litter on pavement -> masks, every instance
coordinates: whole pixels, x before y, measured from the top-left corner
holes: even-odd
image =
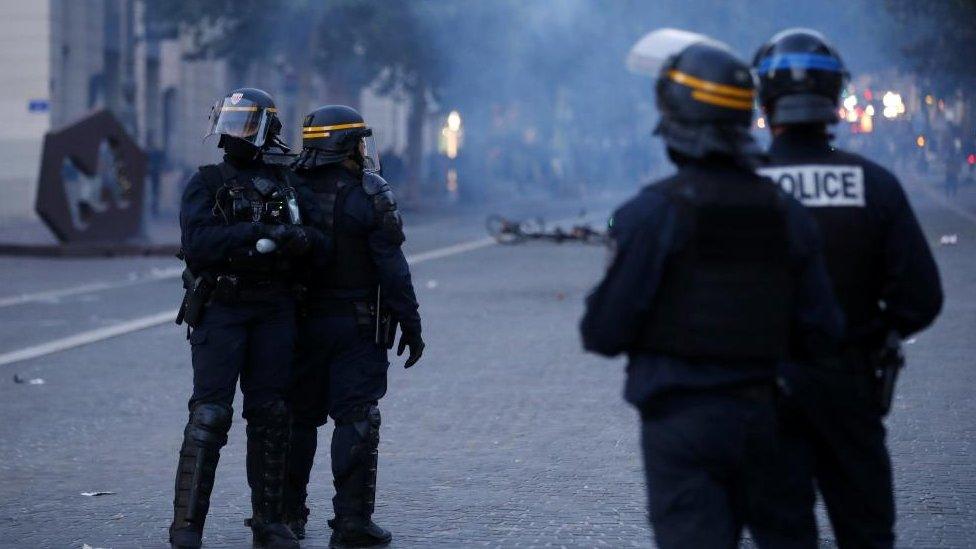
[[[18,384],[43,385],[46,381],[42,378],[24,378],[16,374],[13,377],[13,381]]]
[[[947,234],[940,237],[940,245],[956,245],[958,241],[958,234]]]

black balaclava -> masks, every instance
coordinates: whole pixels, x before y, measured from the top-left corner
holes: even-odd
[[[235,160],[242,162],[252,162],[258,155],[260,149],[249,142],[238,138],[227,135],[221,135],[220,141],[218,147],[224,149],[226,155]]]

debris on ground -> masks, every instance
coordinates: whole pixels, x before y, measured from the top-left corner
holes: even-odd
[[[117,493],[110,491],[93,491],[91,492],[81,492],[80,495],[88,497],[94,497],[106,495],[114,495]]]
[[[45,380],[42,378],[24,378],[17,374],[14,374],[13,379],[14,383],[18,384],[41,385],[45,384]]]
[[[939,241],[940,245],[956,245],[958,242],[958,234],[946,234],[941,236]]]
[[[427,281],[426,286],[428,289],[433,289],[437,288],[438,284],[438,281],[434,279],[431,279]]]

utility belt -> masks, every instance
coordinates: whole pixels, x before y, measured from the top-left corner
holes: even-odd
[[[773,382],[718,387],[703,389],[674,391],[660,396],[641,406],[640,412],[643,419],[648,419],[665,411],[679,409],[686,407],[695,407],[700,406],[703,400],[724,399],[747,402],[755,404],[771,405],[777,400],[778,390]]]
[[[196,277],[188,269],[184,269],[182,276],[185,293],[176,320],[177,325],[186,323],[189,328],[196,328],[203,315],[205,307],[214,302],[228,304],[288,296],[300,298],[304,288],[291,282],[275,279],[255,279],[233,274],[217,274],[205,273]]]
[[[210,300],[221,303],[233,303],[244,301],[258,300],[282,296],[299,297],[302,291],[302,287],[292,282],[278,279],[256,279],[230,274],[223,274],[216,277],[213,294]]]
[[[372,300],[325,297],[312,293],[304,300],[303,314],[327,317],[354,317],[361,333],[366,337],[371,337],[378,346],[388,349],[393,347],[397,323],[394,318],[391,310],[383,305],[380,299]]]

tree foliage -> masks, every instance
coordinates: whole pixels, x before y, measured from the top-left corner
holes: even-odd
[[[976,73],[970,53],[976,44],[976,0],[934,0],[922,2],[915,0],[886,0],[886,5],[895,22],[895,35],[906,68],[929,77],[940,93],[950,92],[957,88],[972,88],[976,83]]]

